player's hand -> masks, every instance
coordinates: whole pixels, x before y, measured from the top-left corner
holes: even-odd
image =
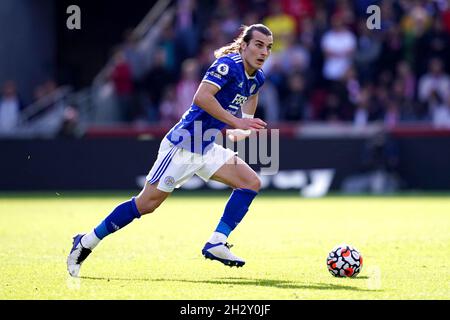
[[[246,130],[253,130],[257,131],[261,129],[265,129],[267,125],[264,121],[258,118],[238,118],[234,127],[237,129]]]
[[[227,129],[226,132],[227,136],[231,141],[236,142],[244,139],[251,135],[252,130],[233,129]]]

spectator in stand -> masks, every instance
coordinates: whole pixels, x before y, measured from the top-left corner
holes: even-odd
[[[340,15],[336,14],[331,17],[331,22],[332,28],[324,34],[321,41],[321,45],[325,58],[323,69],[323,75],[326,80],[337,81],[341,80],[344,76],[347,70],[350,68],[356,48],[356,37],[344,24]]]
[[[416,90],[416,78],[410,66],[407,61],[403,60],[397,64],[396,73],[397,79],[401,82],[402,86],[402,92],[404,97],[408,102],[412,102],[415,98]]]
[[[277,0],[272,0],[269,4],[269,14],[264,18],[263,22],[268,28],[272,30],[274,39],[277,39],[272,49],[272,55],[276,54],[286,49],[288,43],[288,39],[293,36],[294,36],[297,28],[295,18],[289,15],[284,12],[281,3]]]
[[[398,62],[404,59],[404,53],[405,49],[404,40],[400,28],[397,26],[393,26],[388,29],[384,35],[384,39],[382,43],[382,49],[379,57],[378,64],[376,70],[378,70],[378,76],[387,70],[391,71],[395,69]]]
[[[447,2],[443,2],[442,5],[441,9],[440,7],[441,13],[440,11],[440,16],[442,20],[444,29],[449,35],[450,33],[450,1],[447,0]]]
[[[358,79],[356,70],[354,67],[350,66],[345,73],[342,79],[338,81],[330,82],[326,93],[328,97],[327,98],[326,109],[332,107],[334,113],[334,100],[337,99],[337,106],[336,115],[338,116],[336,120],[343,121],[352,121],[354,116],[355,108],[355,103],[357,102],[360,91],[360,84]]]
[[[284,97],[283,102],[282,114],[283,112],[283,119],[289,121],[302,121],[309,117],[308,115],[309,109],[308,111],[307,95],[306,91],[305,80],[299,72],[290,74],[288,80],[287,93]]]
[[[371,107],[369,117],[370,122],[380,122],[384,121],[386,113],[386,109],[389,104],[389,100],[391,99],[391,92],[390,87],[382,86],[375,86],[373,95],[375,99],[373,103],[371,103]]]
[[[239,15],[240,10],[239,5],[236,1],[232,0],[219,0],[217,4],[213,13],[214,18],[220,25],[221,34],[224,34],[227,40],[226,42],[230,42],[239,35],[236,32],[239,28],[242,23],[241,22]]]
[[[319,115],[319,120],[332,123],[338,123],[342,121],[344,117],[342,114],[342,108],[343,110],[342,102],[338,94],[334,92],[329,92],[326,97],[325,103]]]
[[[287,36],[286,49],[279,53],[279,58],[283,72],[287,74],[291,73],[300,72],[305,72],[309,68],[310,62],[310,54],[307,49],[300,44],[293,35],[288,37]]]
[[[122,46],[122,50],[126,60],[130,66],[132,77],[134,82],[138,84],[144,74],[143,73],[145,70],[145,63],[141,52],[139,52],[138,47],[139,42],[135,35],[133,35],[132,31],[128,29],[124,33],[124,42]]]
[[[334,9],[332,12],[332,16],[336,15],[339,16],[343,24],[348,28],[354,28],[356,20],[352,3],[348,0],[335,0],[334,3]]]
[[[281,58],[278,54],[278,56],[273,56],[267,60],[267,67],[264,68],[264,72],[267,73],[267,78],[274,86],[276,90],[279,97],[281,97],[285,94],[286,90],[286,78],[287,74],[283,71]]]
[[[385,107],[388,103],[388,94],[387,90],[382,87],[377,87],[372,84],[367,84],[366,86],[362,87],[357,99],[356,104],[355,111],[353,117],[353,122],[354,126],[360,128],[364,127],[370,123],[379,121],[383,120]]]
[[[43,116],[48,112],[53,110],[56,105],[54,97],[55,92],[57,91],[58,85],[54,79],[48,79],[42,83],[37,86],[34,90],[33,95],[34,100],[33,102],[35,110],[27,119],[27,121],[34,120],[39,118]]]
[[[277,89],[270,79],[266,79],[264,86],[262,87],[260,91],[258,103],[258,107],[256,111],[255,116],[264,120],[268,122],[275,123],[280,120],[280,112],[281,108],[279,95]]]
[[[74,107],[69,105],[65,108],[63,117],[63,121],[61,126],[58,132],[58,137],[71,139],[80,137],[82,133],[81,132],[79,126],[79,114],[78,110]]]
[[[54,79],[48,79],[42,84],[45,96],[46,95],[50,95],[54,94],[57,90],[58,89],[58,85]]]
[[[413,99],[410,98],[408,90],[407,85],[403,78],[397,77],[394,81],[392,85],[392,89],[388,92],[389,96],[385,101],[386,105],[385,121],[392,125],[396,125],[400,121],[416,121],[419,119],[419,115],[416,104]],[[399,65],[402,67],[402,64]]]
[[[195,94],[200,83],[199,65],[196,59],[188,59],[183,62],[182,67],[182,73],[181,78],[178,82],[176,86],[176,96],[177,98],[176,107],[172,116],[176,118],[180,118],[184,113],[192,102],[192,98]]]
[[[234,7],[229,7],[228,10],[224,11],[224,15],[223,19],[221,23],[221,28],[223,32],[227,37],[231,41],[239,35],[235,31],[240,28],[241,22],[237,9]]]
[[[363,88],[360,93],[356,102],[356,109],[354,115],[353,121],[353,125],[358,128],[362,128],[366,127],[369,121],[370,98],[371,98],[368,88]]]
[[[2,91],[0,98],[0,134],[13,134],[17,128],[19,124],[20,118],[20,114],[22,107],[17,91],[15,81],[9,80],[3,84]]]
[[[401,81],[402,80],[398,78],[394,80],[393,88],[389,98],[385,100],[384,125],[389,128],[395,127],[401,119],[407,121],[414,120],[416,116],[415,105],[410,101],[408,99],[405,88],[405,82]]]
[[[365,19],[360,19],[358,25],[357,50],[355,54],[355,62],[357,69],[361,79],[364,83],[373,79],[376,72],[376,62],[378,61],[382,48],[382,44],[379,38],[379,33],[373,30],[367,28]]]
[[[324,10],[318,9],[314,18],[315,19],[307,18],[303,19],[300,27],[301,33],[299,36],[300,45],[306,50],[309,58],[308,67],[304,73],[307,83],[308,88],[319,88],[324,86],[322,84],[323,80],[321,71],[323,67],[323,56],[321,46],[320,44],[323,33],[327,30],[326,23],[326,14]]]
[[[160,124],[166,126],[172,126],[180,119],[175,116],[176,112],[175,112],[177,105],[177,99],[175,87],[172,85],[168,85],[164,90],[161,102],[159,109],[160,117]]]
[[[222,32],[220,22],[216,19],[215,19],[211,21],[211,22],[208,26],[207,30],[204,31],[203,39],[204,43],[208,43],[213,47],[219,47],[225,43],[231,42],[229,38]]]
[[[404,40],[405,46],[405,59],[413,65],[416,65],[417,61],[416,62],[415,48],[417,44],[418,39],[424,35],[427,31],[431,24],[431,17],[427,10],[425,9],[424,4],[419,0],[411,1],[407,8],[407,13],[401,18],[400,25],[403,31]]]
[[[418,94],[419,100],[423,103],[428,103],[428,101],[434,91],[445,101],[448,101],[450,94],[450,79],[449,75],[444,72],[443,62],[437,58],[433,58],[430,62],[428,72],[420,78],[418,86]]]
[[[429,63],[431,57],[436,57],[443,61],[450,56],[450,33],[446,32],[443,25],[442,20],[437,16],[432,23],[431,29],[426,32],[419,37],[416,42],[415,54],[416,58],[417,73],[420,75],[424,74],[426,71],[426,67]]]
[[[302,23],[300,27],[301,31],[299,35],[299,40],[302,46],[309,51],[310,55],[311,54],[315,53],[313,52],[315,48],[318,41],[319,33],[318,27],[315,25],[315,21],[311,18],[306,18],[302,20]]]
[[[398,23],[396,13],[396,3],[392,0],[383,0],[378,3],[380,10],[381,27],[381,31],[385,34],[394,28],[398,27]],[[357,2],[360,6],[364,1],[366,2],[368,1],[372,2],[371,4],[366,4],[363,10],[364,10],[362,17],[367,17],[366,11],[369,5],[372,5],[374,0],[363,0]]]
[[[167,69],[172,73],[176,72],[177,64],[176,66],[177,60],[176,46],[175,37],[175,32],[173,27],[167,26],[163,31],[161,37],[159,40],[159,48],[164,51],[165,61],[165,65]]]
[[[114,64],[109,76],[112,81],[114,85],[115,93],[119,107],[119,111],[122,115],[121,120],[127,122],[131,122],[136,115],[136,110],[133,110],[133,94],[134,90],[132,74],[131,68],[125,57],[124,53],[119,49],[114,56]]]
[[[352,67],[347,70],[347,71],[344,78],[345,85],[347,92],[347,100],[352,104],[356,104],[359,98],[359,96],[361,92],[361,84],[358,78],[358,76],[356,68]]]
[[[46,95],[46,91],[43,85],[41,84],[40,84],[36,86],[33,91],[33,103],[41,99]]]
[[[281,5],[284,12],[293,17],[296,23],[296,33],[300,33],[302,31],[301,27],[304,19],[310,19],[314,16],[315,12],[315,6],[313,0],[281,0]]]
[[[443,128],[441,127],[450,128],[450,96],[446,101],[442,99],[436,91],[433,91],[429,100],[429,107],[432,124],[436,127]]]
[[[187,58],[195,56],[197,52],[199,40],[200,38],[198,20],[199,20],[197,8],[197,0],[177,0],[176,25],[176,34],[177,52],[179,61],[183,61]]]
[[[261,20],[260,17],[258,13],[254,11],[252,11],[244,14],[244,16],[242,20],[242,24],[245,25],[249,25],[256,24]]]
[[[162,96],[166,87],[176,82],[175,76],[171,73],[167,63],[167,51],[162,48],[158,48],[155,52],[153,59],[153,65],[145,77],[144,82],[145,91],[146,93],[144,103],[145,103],[144,112],[148,121],[152,123],[155,123],[159,121],[160,107]]]
[[[377,81],[375,82],[371,82],[373,83],[378,87],[391,88],[392,84],[393,86],[394,79],[394,75],[393,73],[394,69],[390,70],[385,69],[380,72],[379,72]]]
[[[197,60],[199,64],[200,75],[201,74],[205,74],[210,66],[212,62],[214,62],[215,58],[213,53],[216,47],[210,42],[204,42],[201,48],[198,57],[197,55]]]
[[[386,112],[384,120],[384,126],[388,128],[392,128],[398,125],[400,118],[399,111],[399,107],[396,103],[395,101],[389,101]]]

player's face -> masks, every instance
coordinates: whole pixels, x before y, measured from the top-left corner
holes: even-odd
[[[242,56],[250,69],[250,72],[261,68],[268,57],[269,57],[273,43],[273,36],[268,36],[260,32],[255,30],[253,32],[253,36],[249,43],[244,43],[242,49]]]

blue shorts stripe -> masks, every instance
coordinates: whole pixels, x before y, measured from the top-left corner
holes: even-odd
[[[169,159],[175,148],[174,146],[166,155],[160,164],[150,180],[150,181],[154,179],[157,176],[159,172],[162,168],[167,160]]]
[[[169,159],[170,158],[172,153],[174,153],[174,152],[176,148],[174,146],[166,155],[162,161],[161,162],[157,169],[150,180],[150,181],[154,179],[159,173],[162,170],[166,163]]]
[[[161,167],[159,168],[159,172],[154,175],[150,181],[150,184],[152,184],[159,180],[163,174],[166,170],[170,163],[172,159],[175,154],[176,149],[172,153],[172,149],[170,153],[169,152],[170,156],[167,160],[166,158],[165,164]]]
[[[174,152],[168,160],[164,167],[160,173],[150,181],[150,184],[152,184],[158,181],[162,176],[170,164],[173,157],[175,153]]]

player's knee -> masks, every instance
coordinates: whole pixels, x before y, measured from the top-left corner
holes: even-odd
[[[169,194],[169,193],[164,192],[157,190],[155,186],[147,184],[141,192],[135,199],[137,208],[141,215],[149,214],[152,213],[162,204]]]
[[[259,191],[261,188],[262,183],[260,178],[257,176],[255,176],[254,181],[254,189],[252,190],[259,192]]]
[[[143,215],[153,213],[155,211],[156,207],[151,202],[149,203],[145,203],[140,206],[142,207],[138,207],[139,212]]]
[[[138,210],[141,214],[142,215],[153,213],[157,208],[160,204],[159,202],[152,199],[148,199],[138,198],[136,200],[136,205]]]
[[[259,191],[261,187],[261,182],[260,178],[256,175],[253,176],[245,182],[245,187],[243,188],[249,189],[254,191],[259,192]]]

